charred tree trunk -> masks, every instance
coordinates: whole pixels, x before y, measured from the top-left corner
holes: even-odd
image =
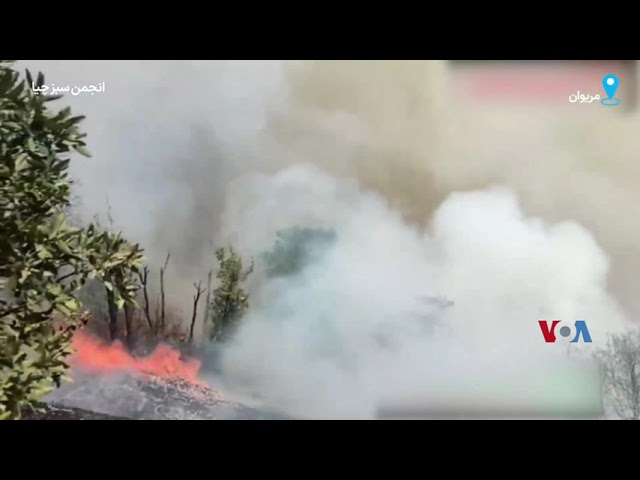
[[[161,335],[165,333],[165,319],[166,315],[165,306],[165,301],[164,278],[164,269],[162,269],[160,275],[160,287],[161,291],[160,302],[160,333]]]
[[[154,333],[157,338],[160,334],[160,301],[159,296],[156,300],[155,311],[155,324]]]
[[[201,288],[201,281],[197,284],[193,284],[196,289],[196,293],[193,298],[193,310],[189,334],[188,343],[191,344],[193,343],[194,330],[195,324],[197,317],[197,309],[199,301],[201,297],[202,293],[204,293],[204,289]]]
[[[109,289],[105,287],[106,291],[108,308],[109,320],[109,327],[110,337],[111,343],[117,339],[117,332],[118,310],[116,303],[114,291]]]
[[[165,299],[165,288],[164,277],[168,264],[170,257],[170,251],[167,255],[164,265],[160,271],[160,303],[161,301],[160,310],[160,331],[161,335],[164,335],[166,326],[165,323],[165,318],[166,312],[165,308],[166,304]]]
[[[131,351],[133,350],[135,338],[134,338],[133,315],[133,310],[132,306],[125,302],[124,309],[124,314],[126,329],[126,343],[129,350]]]
[[[208,274],[207,285],[207,290],[206,301],[203,318],[202,333],[202,339],[207,339],[210,327],[209,322],[210,313],[211,291],[212,278],[213,270],[210,270]]]
[[[148,325],[150,332],[154,333],[154,327],[151,319],[150,310],[150,304],[148,290],[148,279],[149,269],[145,266],[143,269],[142,273],[139,274],[140,282],[142,286],[144,302],[144,312]]]

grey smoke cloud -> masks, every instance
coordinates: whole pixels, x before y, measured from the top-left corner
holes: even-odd
[[[380,403],[416,397],[420,403],[454,391],[476,403],[491,397],[491,385],[509,376],[505,364],[521,373],[540,360],[563,362],[541,349],[536,320],[545,316],[588,319],[595,336],[620,328],[637,309],[633,281],[639,265],[638,220],[630,211],[638,200],[637,117],[508,105],[500,108],[472,107],[438,95],[451,73],[443,62],[265,62],[27,61],[22,64],[45,71],[48,82],[65,85],[105,82],[108,90],[102,95],[70,97],[64,100],[88,118],[89,146],[95,159],[74,162],[84,218],[103,212],[108,195],[116,222],[132,239],[142,242],[156,266],[172,250],[172,301],[189,303],[191,283],[210,269],[212,244],[232,243],[249,257],[271,246],[277,229],[293,225],[336,228],[340,240],[330,255],[291,281],[261,281],[254,285],[252,310],[236,342],[225,355],[225,381],[237,389],[260,390],[261,397],[312,417],[371,417]],[[431,294],[447,296],[456,303],[440,315],[446,332],[436,339],[421,330],[419,317],[433,313],[418,299]],[[386,335],[394,338],[392,350],[379,348],[378,340]],[[498,329],[504,340],[494,340]]]
[[[190,287],[196,276],[204,276],[213,263],[211,255],[216,226],[227,183],[237,172],[250,171],[268,163],[268,154],[263,151],[260,133],[264,127],[267,104],[278,99],[282,85],[281,64],[277,62],[195,61],[34,61],[21,61],[18,67],[44,71],[46,84],[80,86],[105,82],[106,90],[103,94],[68,96],[57,102],[62,106],[70,105],[76,112],[87,116],[85,127],[93,159],[72,161],[72,172],[79,182],[76,191],[80,201],[75,212],[87,222],[97,215],[107,223],[107,197],[117,229],[122,228],[131,239],[143,244],[152,265],[161,265],[168,250],[173,255],[168,273],[174,303],[189,304]]]
[[[85,123],[94,159],[73,163],[74,172],[81,182],[82,207],[88,216],[104,211],[105,196],[109,194],[117,220],[128,228],[137,228],[136,233],[153,224],[159,214],[148,215],[152,208],[164,208],[163,200],[171,198],[182,204],[185,210],[192,209],[193,196],[199,193],[193,184],[207,164],[208,189],[215,190],[217,177],[233,166],[242,163],[247,149],[241,149],[240,145],[262,128],[265,105],[279,80],[278,65],[267,62],[138,61],[24,61],[19,66],[45,71],[48,85],[84,85],[105,82],[106,90],[103,94],[68,96],[57,103],[71,105],[74,110],[87,116]],[[232,146],[233,152],[221,153]]]
[[[529,410],[533,416],[569,408],[558,388],[568,377],[558,380],[557,370],[577,368],[567,356],[567,344],[550,345],[543,343],[537,320],[543,318],[575,319],[576,311],[589,320],[589,329],[598,343],[607,333],[624,327],[626,321],[618,303],[605,291],[609,260],[589,232],[573,221],[548,225],[540,219],[526,217],[512,191],[504,188],[452,194],[435,212],[429,231],[412,227],[379,195],[361,191],[352,181],[341,182],[312,166],[295,166],[274,176],[251,177],[234,191],[251,200],[249,208],[231,196],[229,212],[237,231],[250,232],[242,246],[246,252],[257,251],[272,234],[264,225],[277,229],[304,223],[334,228],[339,238],[333,250],[294,278],[268,280],[253,301],[253,307],[235,343],[226,351],[224,369],[234,389],[249,385],[248,394],[259,395],[264,402],[310,418],[374,418],[381,405],[408,402],[439,408],[510,409]],[[574,406],[587,409],[595,403],[593,381],[583,386],[583,402]],[[453,301],[453,306],[443,311],[427,299],[444,295]],[[559,397],[550,399],[540,390],[536,400],[527,397],[527,388],[553,390]],[[301,203],[281,210],[279,199],[293,197]],[[547,375],[549,379],[536,388],[530,385]],[[435,335],[431,322],[438,320]]]

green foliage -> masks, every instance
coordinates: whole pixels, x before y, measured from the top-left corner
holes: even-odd
[[[122,237],[121,233],[113,233],[104,230],[98,236],[97,247],[88,253],[88,259],[93,271],[91,278],[95,275],[105,288],[107,309],[109,318],[109,328],[112,341],[116,340],[117,332],[118,311],[125,306],[138,307],[136,296],[141,286],[137,280],[142,270],[144,258],[141,250],[137,244],[131,244]],[[129,310],[125,309],[125,317],[130,320],[128,315]],[[87,229],[93,232],[93,225]],[[127,328],[128,336],[132,333]],[[131,336],[127,340],[132,341]]]
[[[318,256],[335,243],[337,234],[332,230],[305,228],[295,227],[278,232],[274,248],[269,252],[263,254],[262,258],[265,262],[267,275],[273,277],[294,275],[299,272]]]
[[[31,88],[44,85],[44,77],[40,72],[35,82],[28,71],[26,80],[21,80],[8,61],[0,61],[0,418],[19,418],[23,407],[32,405],[62,380],[66,367],[64,359],[71,352],[70,341],[74,330],[83,320],[75,293],[86,279],[100,273],[87,259],[87,253],[102,251],[104,239],[91,229],[87,231],[70,226],[64,211],[70,204],[71,180],[68,175],[69,155],[74,151],[89,157],[79,126],[83,116],[72,117],[69,107],[54,113],[48,107],[48,103],[60,97],[35,95]]]
[[[223,248],[216,249],[215,255],[219,263],[219,270],[217,274],[219,285],[213,292],[213,297],[210,307],[210,313],[213,324],[211,332],[211,340],[220,341],[227,339],[242,316],[248,308],[248,294],[242,289],[242,284],[253,271],[253,261],[247,270],[243,270],[242,258],[229,246],[228,252]]]
[[[88,278],[96,278],[101,281],[108,291],[113,292],[116,308],[122,308],[126,302],[137,307],[136,296],[140,286],[136,279],[138,274],[142,271],[144,259],[143,251],[138,244],[132,244],[122,237],[122,233],[113,233],[105,231],[96,234],[96,241],[93,249],[87,252],[87,259],[92,271]],[[95,234],[95,226],[91,225],[86,230],[91,235]]]

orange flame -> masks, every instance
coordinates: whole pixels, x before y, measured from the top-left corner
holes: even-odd
[[[198,377],[201,363],[194,359],[182,360],[178,351],[165,344],[158,345],[151,355],[143,358],[132,357],[125,349],[122,343],[117,341],[110,345],[102,343],[83,332],[77,332],[74,336],[72,343],[75,353],[69,357],[69,364],[74,367],[93,374],[105,374],[125,371],[132,373],[153,375],[164,378],[178,378],[195,384],[202,385]]]

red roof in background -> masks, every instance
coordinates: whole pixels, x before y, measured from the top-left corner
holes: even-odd
[[[554,102],[560,99],[564,100],[577,91],[603,96],[602,79],[606,74],[616,74],[620,81],[620,89],[616,95],[622,97],[635,89],[634,68],[633,62],[619,61],[586,62],[572,61],[565,62],[547,61],[513,62],[510,66],[509,62],[487,62],[455,62],[453,66],[453,79],[457,97],[463,96],[466,100],[495,101],[506,100],[533,101],[537,102],[544,100]]]

